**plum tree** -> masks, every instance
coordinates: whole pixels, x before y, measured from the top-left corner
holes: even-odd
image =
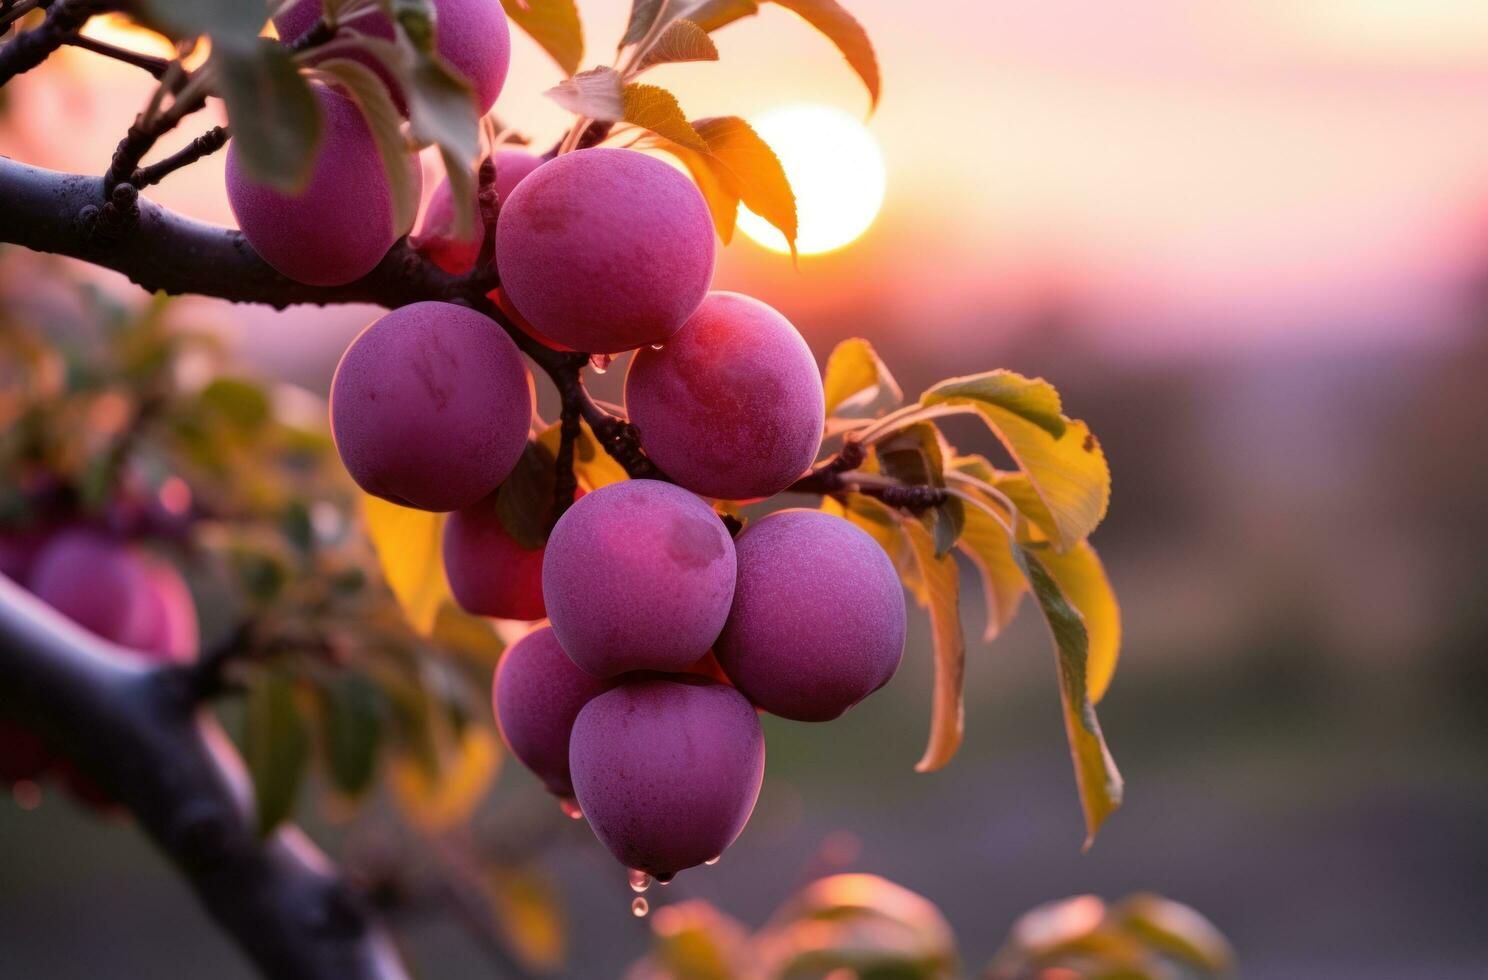
[[[580,670],[565,653],[551,627],[542,627],[526,635],[502,655],[493,682],[493,705],[501,736],[514,755],[543,782],[549,792],[566,799],[574,795],[569,759],[570,734],[579,711],[594,698],[609,689],[610,683]]]
[[[443,563],[453,596],[465,611],[479,616],[530,621],[544,618],[547,614],[542,591],[542,570],[545,547],[528,548],[521,545],[502,524],[496,504],[498,493],[452,513],[445,524],[442,540]]]
[[[568,347],[592,353],[615,353],[670,339],[696,309],[707,291],[714,267],[715,245],[709,210],[697,188],[681,173],[660,161],[630,149],[594,148],[565,154],[529,174],[500,208],[497,244],[503,290],[514,306],[541,333]]]
[[[821,377],[808,345],[785,317],[761,301],[732,292],[710,292],[684,326],[663,347],[638,350],[626,377],[625,406],[652,458],[674,481],[702,495],[733,500],[751,500],[771,496],[786,488],[811,465],[820,446],[825,414]]]
[[[526,445],[532,414],[532,390],[517,346],[494,321],[467,308],[441,302],[420,302],[392,311],[366,328],[349,346],[336,370],[331,389],[331,423],[336,446],[349,473],[366,492],[404,505],[436,512],[466,508],[490,494],[510,473]]]
[[[175,662],[193,659],[199,650],[196,611],[188,589],[175,568],[138,548],[90,530],[74,529],[59,533],[42,549],[29,573],[28,586],[35,595],[85,628],[107,640],[157,660]]]
[[[510,34],[506,16],[499,0],[434,0],[437,51],[461,77],[470,83],[480,114],[489,111],[499,95],[508,73],[510,58]],[[300,0],[275,15],[273,19],[277,31],[283,40],[290,42],[305,34],[321,16],[321,0]],[[380,10],[373,9],[348,18],[343,25],[352,31],[387,41],[395,39],[394,26]],[[376,57],[358,52],[351,55],[366,63],[386,79],[388,74]],[[401,102],[404,95],[390,82],[390,92]]]
[[[633,670],[682,671],[704,656],[722,628],[733,595],[736,570],[733,540],[717,515],[696,496],[679,487],[654,480],[630,480],[597,489],[576,502],[557,523],[550,536],[542,570],[543,590],[548,614],[564,650],[582,668],[595,676],[609,677]]]
[[[478,206],[473,208],[473,232],[463,239],[455,236],[456,217],[449,181],[445,178],[435,189],[429,201],[416,237],[418,249],[438,266],[451,274],[464,274],[473,269],[485,230]],[[501,148],[493,156],[495,167],[495,186],[498,202],[506,200],[520,181],[544,162],[544,158],[523,150]]]
[[[376,267],[403,229],[396,229],[391,188],[369,127],[355,103],[332,89],[319,85],[311,87],[323,117],[323,131],[308,184],[297,194],[288,194],[249,179],[243,172],[234,144],[229,144],[226,166],[227,197],[239,226],[251,246],[271,267],[292,280],[311,285],[340,285],[359,279]]]
[[[773,513],[752,524],[737,540],[738,579],[729,619],[715,647],[717,659],[731,680],[752,702],[779,716],[802,721],[832,720],[886,683],[898,668],[905,638],[906,616],[904,596],[892,562],[873,538],[846,520],[819,511],[787,510]]]
[[[695,677],[627,682],[593,699],[579,712],[570,741],[570,767],[577,800],[598,838],[622,864],[665,880],[677,872],[718,857],[738,837],[753,810],[764,775],[765,745],[757,714],[747,700],[732,688]]]

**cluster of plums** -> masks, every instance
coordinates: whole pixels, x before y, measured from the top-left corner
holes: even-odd
[[[558,796],[575,799],[600,839],[627,867],[662,878],[717,857],[748,821],[760,787],[765,752],[758,710],[801,721],[831,720],[887,682],[900,662],[905,630],[904,598],[892,563],[873,539],[843,519],[813,511],[779,511],[755,522],[736,539],[705,498],[749,503],[781,493],[809,468],[819,450],[824,421],[823,385],[813,353],[785,316],[746,295],[709,291],[716,255],[708,205],[688,177],[652,156],[627,149],[591,148],[544,159],[512,148],[496,153],[496,252],[501,286],[493,297],[517,326],[551,348],[606,355],[635,351],[625,382],[625,406],[650,458],[671,481],[631,480],[582,493],[558,521],[544,548],[519,545],[499,518],[498,496],[528,442],[533,420],[532,382],[515,343],[494,320],[465,306],[425,301],[394,310],[370,325],[347,347],[331,386],[331,429],[346,470],[365,491],[403,506],[450,513],[442,550],[452,594],[468,612],[502,619],[549,620],[506,652],[496,676],[493,703],[510,749]],[[375,147],[354,106],[329,89],[320,89],[327,135],[310,184],[294,197],[249,184],[229,159],[229,195],[247,239],[281,274],[312,284],[345,283],[370,271],[397,237]],[[506,70],[509,43],[498,0],[437,1],[439,49],[489,108]],[[448,185],[435,191],[414,243],[431,260],[457,275],[472,268],[485,229],[459,239]],[[291,38],[314,22],[307,0],[279,18],[280,36]],[[386,22],[374,16],[353,21],[357,29],[386,35]]]
[[[179,663],[196,659],[199,643],[196,610],[188,588],[174,566],[135,543],[98,530],[76,527],[51,533],[0,540],[0,571],[78,624],[144,662]],[[13,783],[55,774],[83,801],[100,807],[108,802],[102,793],[68,763],[54,755],[39,736],[12,719],[0,718],[0,782]]]

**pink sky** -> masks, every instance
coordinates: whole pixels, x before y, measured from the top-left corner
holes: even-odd
[[[740,239],[722,255],[718,285],[749,290],[801,317],[851,318],[884,312],[917,330],[933,323],[964,331],[1059,294],[1091,314],[1114,345],[1144,350],[1318,342],[1419,331],[1448,302],[1488,240],[1479,228],[1488,200],[1488,5],[1469,0],[1135,0],[1118,6],[1083,0],[943,0],[936,4],[849,0],[877,43],[885,81],[883,104],[871,123],[890,166],[886,212],[864,240],[842,254],[791,264]],[[767,7],[763,15],[719,32],[722,64],[665,67],[653,79],[673,89],[691,115],[746,114],[794,101],[816,101],[865,112],[863,90],[827,43],[784,10]],[[24,110],[21,130],[0,134],[0,150],[50,166],[98,170],[147,88],[127,70],[73,50],[68,62],[90,67],[91,85],[37,72],[15,94]],[[563,113],[540,96],[559,73],[524,37],[498,112],[545,144],[563,127]],[[157,190],[159,200],[207,218],[228,222],[217,160]],[[607,60],[628,4],[583,0],[592,64]]]

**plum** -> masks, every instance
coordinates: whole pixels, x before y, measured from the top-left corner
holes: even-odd
[[[542,627],[526,635],[503,654],[493,681],[493,706],[501,735],[513,754],[544,783],[550,792],[565,799],[574,796],[569,767],[569,739],[575,718],[588,702],[608,689],[609,683],[581,671],[563,651],[551,627]]]

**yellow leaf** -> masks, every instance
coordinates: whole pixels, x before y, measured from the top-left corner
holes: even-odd
[[[410,625],[423,636],[431,635],[442,603],[452,600],[442,564],[442,532],[445,515],[402,507],[364,493],[362,497],[364,519],[385,579],[398,601]]]
[[[795,12],[828,38],[840,51],[868,89],[871,105],[876,108],[881,86],[878,66],[874,50],[866,32],[859,22],[836,0],[774,0],[777,4]]]
[[[1059,551],[1066,551],[1089,535],[1104,517],[1110,498],[1110,472],[1101,446],[1084,423],[1063,417],[1057,391],[1043,379],[1028,379],[1008,371],[993,371],[985,374],[953,379],[935,385],[920,396],[923,406],[950,405],[970,407],[980,414],[1014,458],[1043,506],[1043,512],[1024,515],[1042,525]]]
[[[798,226],[796,201],[788,179],[776,154],[741,117],[711,117],[695,121],[692,125],[707,143],[708,157],[719,177],[744,205],[782,232],[789,243],[794,257]]]
[[[566,927],[558,894],[551,882],[529,870],[517,868],[500,868],[492,875],[490,894],[498,925],[510,948],[530,967],[545,972],[554,970],[564,962],[566,948]]]
[[[902,390],[869,342],[860,338],[851,338],[838,344],[830,354],[823,378],[827,415],[870,417],[885,408],[898,406],[903,400]]]
[[[1020,547],[1017,556],[1048,626],[1056,649],[1063,714],[1087,830],[1085,845],[1087,851],[1104,820],[1120,806],[1123,793],[1122,779],[1106,744],[1090,697],[1087,681],[1089,640],[1086,626],[1079,612],[1068,600],[1051,574],[1030,549]]]
[[[574,462],[575,472],[581,484],[587,491],[628,479],[628,475],[620,464],[603,449],[585,421],[575,445]],[[546,428],[537,441],[556,458],[561,440],[561,427],[556,423]]]
[[[705,153],[694,151],[675,144],[664,144],[663,148],[678,158],[687,168],[708,206],[718,235],[724,244],[731,242],[736,223],[739,200],[739,194],[731,175],[720,172],[714,161]]]
[[[1087,686],[1091,703],[1099,703],[1108,688],[1117,666],[1121,637],[1121,620],[1118,602],[1095,549],[1087,542],[1081,542],[1063,555],[1047,549],[1038,552],[1039,560],[1052,576],[1067,599],[1082,614],[1088,636]]]
[[[919,587],[915,592],[920,605],[928,610],[931,622],[935,664],[935,674],[930,737],[924,754],[916,766],[916,771],[927,772],[941,768],[954,756],[962,740],[964,725],[963,693],[965,664],[965,646],[960,624],[959,601],[959,572],[953,556],[947,554],[937,558],[934,536],[919,520],[909,517],[900,524],[909,541],[909,557],[913,562]]]
[[[402,810],[415,824],[428,831],[444,830],[466,822],[480,802],[498,774],[502,758],[495,737],[489,729],[477,724],[468,724],[459,743],[442,753],[437,776],[415,758],[399,757],[394,759],[390,769],[390,783],[393,795]]]
[[[718,50],[706,32],[695,23],[686,19],[680,19],[669,24],[640,60],[635,68],[638,72],[659,64],[710,61],[716,61],[719,57]]]
[[[568,76],[577,72],[583,56],[584,44],[581,22],[575,0],[502,0],[502,5],[509,19],[525,31],[554,59]]]
[[[976,506],[966,506],[964,510],[965,523],[957,545],[977,567],[981,577],[987,606],[987,624],[983,639],[989,642],[1011,623],[1027,590],[1027,583],[1013,555],[1011,542],[1005,529],[993,518]]]
[[[625,86],[622,95],[622,120],[651,131],[671,141],[694,151],[706,152],[709,145],[687,120],[675,97],[665,89],[654,85],[634,83]]]

